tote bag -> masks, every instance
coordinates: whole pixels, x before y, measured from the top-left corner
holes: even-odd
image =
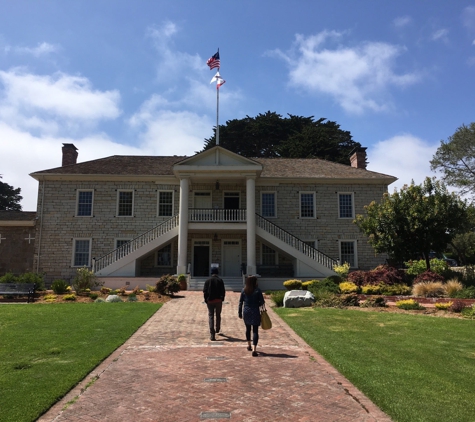
[[[272,328],[272,323],[266,309],[265,305],[264,304],[261,308],[260,312],[261,314],[261,327],[263,330],[267,330]]]

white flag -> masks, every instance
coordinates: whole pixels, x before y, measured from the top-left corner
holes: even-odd
[[[225,83],[225,80],[220,76],[219,71],[218,71],[212,79],[211,78],[210,84],[214,82],[218,83],[217,84],[217,89],[219,89],[219,87]]]

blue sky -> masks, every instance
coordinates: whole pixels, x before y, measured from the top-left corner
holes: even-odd
[[[431,175],[429,161],[442,140],[446,140],[460,126],[474,121],[475,63],[475,1],[419,0],[385,1],[381,0],[289,1],[275,0],[127,1],[117,0],[47,1],[1,0],[0,29],[0,172],[5,182],[22,189],[24,210],[36,210],[37,183],[29,173],[61,165],[61,143],[74,143],[79,150],[79,162],[111,155],[191,155],[202,148],[216,123],[216,87],[209,83],[214,73],[206,65],[206,60],[220,48],[222,77],[227,81],[220,91],[220,123],[270,111],[332,120],[351,132],[354,140],[368,147],[369,169],[399,177],[389,190]]]

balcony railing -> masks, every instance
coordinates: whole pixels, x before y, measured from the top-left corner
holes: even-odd
[[[189,222],[246,222],[246,209],[209,209],[193,208],[189,210]]]

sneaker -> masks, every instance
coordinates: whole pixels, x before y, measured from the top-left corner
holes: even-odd
[[[248,346],[247,349],[248,351],[252,351],[252,347],[250,346]]]
[[[211,335],[210,338],[211,341],[216,341],[216,339],[214,335]]]
[[[258,352],[257,351],[253,351],[252,354],[253,357],[257,357],[258,356]]]

